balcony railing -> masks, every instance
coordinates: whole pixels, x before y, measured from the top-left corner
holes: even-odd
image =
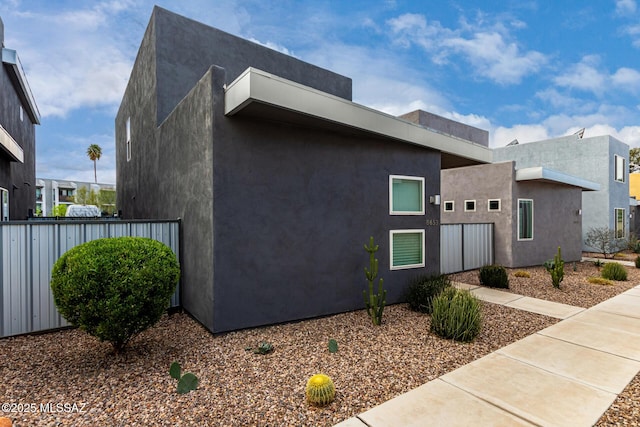
[[[74,201],[74,196],[64,195],[59,195],[59,202],[66,203],[73,203]]]

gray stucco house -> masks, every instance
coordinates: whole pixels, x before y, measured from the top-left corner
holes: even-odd
[[[517,168],[517,162],[510,161],[498,163],[479,165],[441,171],[442,189],[441,218],[443,224],[494,223],[494,263],[508,267],[521,267],[542,264],[555,255],[558,247],[562,247],[562,256],[565,261],[580,261],[582,253],[582,191],[594,192],[601,187],[596,183],[542,167]]]
[[[518,168],[524,168],[541,166],[597,183],[600,187],[599,191],[584,192],[582,196],[582,230],[583,250],[592,250],[583,243],[587,233],[593,227],[607,227],[615,231],[619,239],[627,239],[629,232],[629,176],[628,168],[629,146],[622,142],[608,135],[584,138],[579,135],[572,135],[558,138],[503,147],[494,149],[494,162],[514,160]]]
[[[362,291],[366,285],[363,268],[369,262],[363,246],[372,235],[380,246],[377,256],[388,293],[387,303],[400,302],[408,279],[419,273],[439,271],[439,206],[429,203],[430,196],[440,194],[440,168],[491,162],[491,151],[485,145],[456,137],[353,103],[351,79],[156,7],[145,33],[116,119],[117,203],[124,218],[182,218],[182,306],[211,331],[217,332],[319,316],[363,308]]]
[[[35,158],[36,154],[35,139],[35,125],[40,124],[40,115],[33,96],[16,51],[12,49],[5,48],[4,39],[4,26],[0,18],[0,44],[2,63],[2,68],[0,72],[0,220],[5,221],[11,219],[24,219],[33,214],[35,195]]]

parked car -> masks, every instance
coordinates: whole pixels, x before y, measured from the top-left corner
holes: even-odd
[[[101,217],[101,210],[97,206],[93,205],[79,205],[73,204],[75,205],[69,205],[66,211],[66,217]]]

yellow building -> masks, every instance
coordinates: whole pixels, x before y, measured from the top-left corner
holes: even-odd
[[[640,172],[635,172],[637,173],[630,173],[629,176],[629,191],[630,197],[634,197],[637,199],[635,200],[640,200]]]

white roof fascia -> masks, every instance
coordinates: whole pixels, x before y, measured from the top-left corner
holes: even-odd
[[[24,155],[23,150],[20,146],[6,130],[0,124],[0,145],[14,161],[24,163]]]
[[[596,191],[600,190],[600,184],[578,177],[542,167],[530,167],[516,170],[516,181],[544,180],[566,185],[578,187],[585,191]]]
[[[253,102],[265,104],[380,135],[484,163],[492,163],[492,150],[485,146],[431,130],[396,117],[291,81],[250,67],[225,88],[225,115],[232,116]]]

